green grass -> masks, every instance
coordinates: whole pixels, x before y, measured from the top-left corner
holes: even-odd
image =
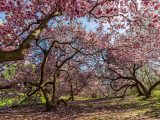
[[[115,101],[114,100],[114,99],[111,100],[106,103],[106,106],[111,105],[118,105],[122,107],[124,109],[129,109],[138,110],[139,114],[146,114],[150,116],[155,117],[160,116],[160,90],[154,90],[152,93],[152,97],[146,100],[145,101],[144,97],[137,97],[133,96],[126,98],[128,99],[122,100],[119,99],[119,102]],[[24,94],[18,94],[20,95],[14,98],[6,99],[8,98],[0,98],[0,107],[5,106],[12,106],[14,104],[19,104],[21,100],[22,100],[27,96]],[[77,100],[94,100],[99,98],[84,97],[80,96],[74,96],[74,99]],[[45,100],[43,96],[41,97],[40,98],[42,102],[42,104],[45,104]],[[70,97],[68,96],[62,96],[61,99],[67,99]],[[91,104],[91,107],[94,107],[94,104]],[[30,104],[26,102],[25,104]]]
[[[0,107],[4,106],[8,106],[12,105],[12,103],[16,100],[13,98],[11,99],[0,99]]]
[[[152,92],[152,96],[159,101],[160,101],[160,90],[155,90]]]
[[[74,100],[91,100],[98,99],[98,97],[96,98],[89,97],[79,96],[74,96]],[[65,99],[65,100],[69,98],[71,96],[61,96],[60,99]]]
[[[95,100],[99,98],[82,97],[80,96],[75,96],[75,100],[79,100],[81,101],[70,103],[72,104],[68,104],[72,106],[76,106],[76,109],[83,109],[84,111],[87,110],[85,114],[85,112],[80,114],[78,119],[77,120],[81,119],[88,120],[105,120],[105,118],[107,118],[115,120],[120,119],[125,120],[136,120],[136,118],[142,118],[144,119],[149,118],[149,120],[160,118],[160,90],[156,90],[152,92],[152,97],[148,99],[144,99],[144,97],[137,97],[133,95],[131,96],[129,96],[123,99],[116,98],[110,99],[106,99]],[[6,98],[0,99],[0,107],[3,106],[12,106],[15,101],[18,103],[20,99],[24,99],[25,96],[26,98],[25,94],[21,94],[20,97],[9,99]],[[45,100],[44,97],[40,97],[41,100],[43,104],[45,104]],[[68,96],[62,96],[61,99],[67,99],[70,97]],[[92,112],[88,112],[89,109]],[[92,101],[87,101],[90,100]]]
[[[22,93],[19,93],[18,95],[12,98],[8,98],[4,96],[5,97],[0,98],[0,107],[6,106],[10,106],[19,104],[21,101],[22,100],[26,97],[26,95]]]
[[[23,93],[19,93],[18,95],[12,98],[8,98],[4,96],[5,97],[0,98],[0,107],[7,106],[11,106],[14,105],[12,106],[16,105],[20,105],[20,102],[26,98],[27,96],[27,95]],[[34,102],[37,100],[34,100],[34,98],[31,100],[29,99],[23,102],[22,105],[26,105],[32,103],[30,102]],[[42,104],[45,104],[46,102],[43,96],[41,96],[39,102],[40,100]]]

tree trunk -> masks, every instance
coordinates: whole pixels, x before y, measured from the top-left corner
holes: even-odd
[[[146,98],[152,97],[151,96],[151,94],[154,88],[158,86],[160,83],[160,81],[157,82],[151,86],[146,94]]]
[[[147,93],[147,89],[146,88],[139,80],[135,79],[134,79],[136,83],[136,85],[137,83],[139,87],[143,90],[143,94],[146,95]]]
[[[62,13],[53,11],[52,13],[47,16],[41,21],[40,22],[40,23],[37,28],[34,29],[26,38],[22,43],[23,44],[20,44],[18,49],[13,50],[9,51],[4,51],[0,50],[0,63],[7,62],[7,61],[11,61],[24,60],[24,58],[26,54],[26,53],[29,49],[30,47],[30,43],[38,37],[46,26],[50,19],[54,18],[54,17],[62,15]]]
[[[138,93],[138,96],[144,96],[145,95],[141,90],[138,84],[136,84],[136,88]]]
[[[56,99],[56,87],[57,75],[55,73],[52,86],[53,87],[52,90],[52,99],[51,100],[54,107],[56,107],[57,102]]]
[[[73,86],[71,82],[70,89],[71,89],[70,92],[71,100],[74,101],[74,95]]]

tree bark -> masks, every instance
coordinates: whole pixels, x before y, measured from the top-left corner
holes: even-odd
[[[160,81],[158,81],[151,86],[146,94],[146,98],[152,97],[151,96],[151,94],[154,88],[158,86],[160,83]]]
[[[135,86],[137,90],[138,94],[138,96],[144,96],[145,95],[141,90],[138,84],[135,85],[137,86]]]
[[[70,89],[71,89],[70,92],[71,100],[74,101],[74,95],[73,86],[71,82]]]
[[[34,29],[26,38],[22,43],[23,44],[20,44],[19,48],[9,51],[4,51],[0,50],[0,63],[7,62],[7,61],[11,61],[24,60],[24,57],[27,52],[28,51],[30,47],[30,43],[38,37],[46,26],[50,19],[54,18],[54,17],[62,15],[60,14],[62,13],[56,12],[54,11],[41,21],[40,22],[40,23],[37,28]]]
[[[138,85],[143,91],[144,95],[146,95],[147,91],[146,87],[138,80],[136,78],[134,79],[136,83],[137,85],[138,83]]]

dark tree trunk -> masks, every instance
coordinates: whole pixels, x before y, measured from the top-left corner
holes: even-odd
[[[57,106],[56,95],[56,82],[58,77],[56,73],[54,76],[53,83],[52,88],[53,86],[52,91],[52,98],[51,100],[54,108],[55,107]]]
[[[146,95],[147,94],[147,90],[146,87],[139,80],[136,79],[134,79],[137,85],[138,84],[139,88],[140,91],[138,91],[140,94],[143,94]],[[143,92],[141,91],[142,88]],[[138,90],[138,89],[137,90]],[[140,91],[141,91],[141,92]]]
[[[160,83],[160,81],[159,81],[155,83],[151,86],[146,94],[146,98],[152,97],[151,96],[151,94],[154,88],[158,86]]]
[[[74,95],[73,86],[71,82],[70,88],[70,92],[71,100],[74,101]]]
[[[138,96],[144,96],[145,95],[141,90],[138,84],[136,84],[136,88],[138,93]]]

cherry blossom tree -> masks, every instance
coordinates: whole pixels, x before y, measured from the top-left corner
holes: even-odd
[[[90,20],[90,19],[94,19],[98,22],[103,23],[109,23],[110,27],[110,31],[120,28],[123,28],[125,24],[125,21],[136,22],[140,20],[141,16],[137,16],[138,10],[138,4],[141,4],[137,1],[129,0],[130,1],[116,0],[60,0],[29,0],[31,1],[21,0],[23,1],[18,0],[14,1],[10,0],[1,0],[0,5],[1,3],[0,11],[5,14],[5,19],[2,26],[0,26],[1,30],[0,32],[2,36],[1,37],[0,58],[0,62],[19,60],[23,60],[27,52],[31,45],[32,41],[35,41],[45,30],[49,31],[54,28],[55,25],[58,24],[57,21],[58,19],[63,21],[77,19],[77,18],[86,17]],[[146,2],[143,3],[146,5]]]
[[[63,85],[61,84],[68,82],[70,86],[70,94],[73,99],[73,91],[78,88],[73,88],[76,83],[72,79],[76,76],[74,72],[80,67],[81,70],[91,70],[95,69],[95,73],[100,69],[107,68],[107,74],[101,77],[112,80],[111,81],[110,87],[115,91],[124,90],[124,94],[128,88],[135,87],[140,95],[150,96],[151,92],[159,83],[159,81],[154,83],[148,90],[138,76],[137,72],[145,65],[150,65],[151,63],[159,61],[160,57],[160,47],[159,32],[160,28],[159,21],[159,14],[160,4],[159,0],[155,0],[151,1],[147,0],[20,0],[0,0],[0,13],[6,14],[3,22],[0,26],[0,63],[3,63],[13,61],[25,62],[24,64],[28,62],[34,64],[35,68],[30,67],[18,68],[19,73],[12,78],[14,82],[9,82],[5,81],[7,84],[0,85],[1,89],[7,89],[17,85],[19,83],[27,85],[31,88],[27,94],[27,99],[39,91],[43,95],[46,101],[46,107],[49,111],[60,102],[60,92]],[[89,20],[93,20],[98,23],[98,26],[96,32],[88,31],[80,25],[84,24],[79,22],[80,18]],[[102,65],[98,66],[98,70],[94,65],[98,62],[95,60],[100,60]],[[82,63],[85,65],[81,67],[77,63]],[[1,76],[1,77],[2,82],[7,79]],[[72,65],[79,66],[75,69],[73,69]],[[85,73],[81,75],[77,75],[77,80],[79,76],[85,76]],[[73,72],[68,70],[72,68]],[[77,87],[83,87],[83,84],[81,85]],[[114,87],[112,83],[116,83]],[[80,80],[81,82],[85,83],[84,81]]]
[[[35,80],[29,81],[31,80],[26,80],[25,83],[33,88],[28,95],[29,96],[22,101],[24,101],[32,96],[36,93],[40,91],[44,97],[46,102],[46,106],[47,110],[50,110],[57,106],[60,102],[64,102],[65,104],[65,100],[59,99],[61,95],[60,96],[59,92],[62,86],[62,82],[66,84],[68,74],[71,79],[71,71],[67,72],[70,67],[77,63],[82,62],[85,57],[86,56],[90,56],[95,54],[99,52],[101,50],[99,49],[92,49],[98,46],[98,42],[99,42],[96,36],[97,35],[92,32],[85,33],[85,29],[83,29],[80,25],[76,25],[72,24],[69,26],[62,23],[55,28],[57,29],[49,32],[47,37],[46,35],[48,31],[44,31],[44,35],[42,33],[38,40],[37,38],[30,52],[31,56],[28,56],[27,60],[31,62],[33,61],[34,62],[35,57],[37,56],[40,61],[37,63],[33,63],[36,64],[36,68],[37,70]],[[40,54],[34,54],[31,52],[35,52],[35,51],[36,48],[40,50]],[[74,90],[74,92],[76,88],[76,94],[79,90],[78,85]],[[80,84],[80,86],[84,86]],[[94,34],[94,39],[93,37]],[[85,77],[84,80],[85,82]]]

